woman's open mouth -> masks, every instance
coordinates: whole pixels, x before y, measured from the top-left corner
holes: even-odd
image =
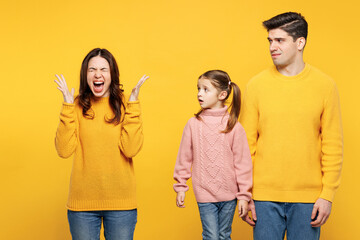
[[[97,82],[93,82],[94,90],[96,93],[99,93],[103,91],[104,86],[104,82],[102,81],[95,81]]]

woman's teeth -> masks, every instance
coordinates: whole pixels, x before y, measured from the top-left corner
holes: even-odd
[[[103,82],[94,82],[95,87],[96,86],[103,85],[105,83]]]

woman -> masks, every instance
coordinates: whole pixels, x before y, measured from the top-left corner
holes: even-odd
[[[60,122],[57,130],[55,144],[59,157],[68,158],[74,153],[74,159],[71,177],[69,195],[67,206],[68,210],[68,217],[71,233],[74,240],[91,239],[99,239],[102,220],[104,225],[104,234],[106,239],[132,239],[137,219],[135,179],[132,159],[141,149],[143,141],[142,122],[140,116],[140,108],[138,97],[140,87],[148,77],[144,75],[133,90],[127,102],[124,96],[119,81],[119,72],[117,64],[111,53],[105,49],[96,48],[89,52],[83,61],[80,74],[80,84],[79,95],[74,99],[74,89],[69,92],[66,82],[63,76],[56,75],[58,88],[63,93],[64,101],[60,116]]]

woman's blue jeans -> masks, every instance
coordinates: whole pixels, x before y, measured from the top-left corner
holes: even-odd
[[[318,240],[320,236],[320,227],[312,227],[310,223],[312,221],[311,216],[314,203],[289,203],[281,202],[259,201],[254,201],[257,220],[253,232],[254,240],[283,240],[286,232],[287,240]]]
[[[68,220],[69,222],[71,235],[73,240],[100,240],[100,232],[102,220],[104,225],[104,234],[106,240],[132,240],[137,220],[137,209],[132,210],[110,211],[74,211],[68,210]]]
[[[231,239],[232,225],[235,209],[236,209],[237,201],[235,198],[234,200],[221,202],[207,203],[198,203],[199,211],[202,224],[203,232],[202,234],[203,240],[227,240]]]

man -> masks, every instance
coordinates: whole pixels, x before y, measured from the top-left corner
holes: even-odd
[[[262,23],[268,32],[268,38],[270,45],[270,52],[274,65],[268,69],[255,76],[248,84],[245,94],[241,122],[246,131],[253,160],[254,174],[253,196],[254,202],[250,202],[251,219],[248,215],[242,219],[254,227],[254,240],[273,240],[284,239],[285,231],[289,240],[301,239],[306,240],[319,239],[320,233],[320,226],[324,224],[329,217],[335,192],[339,185],[343,154],[343,142],[339,99],[337,89],[334,81],[317,69],[303,61],[303,54],[307,38],[307,23],[301,13],[288,12],[276,16]]]

